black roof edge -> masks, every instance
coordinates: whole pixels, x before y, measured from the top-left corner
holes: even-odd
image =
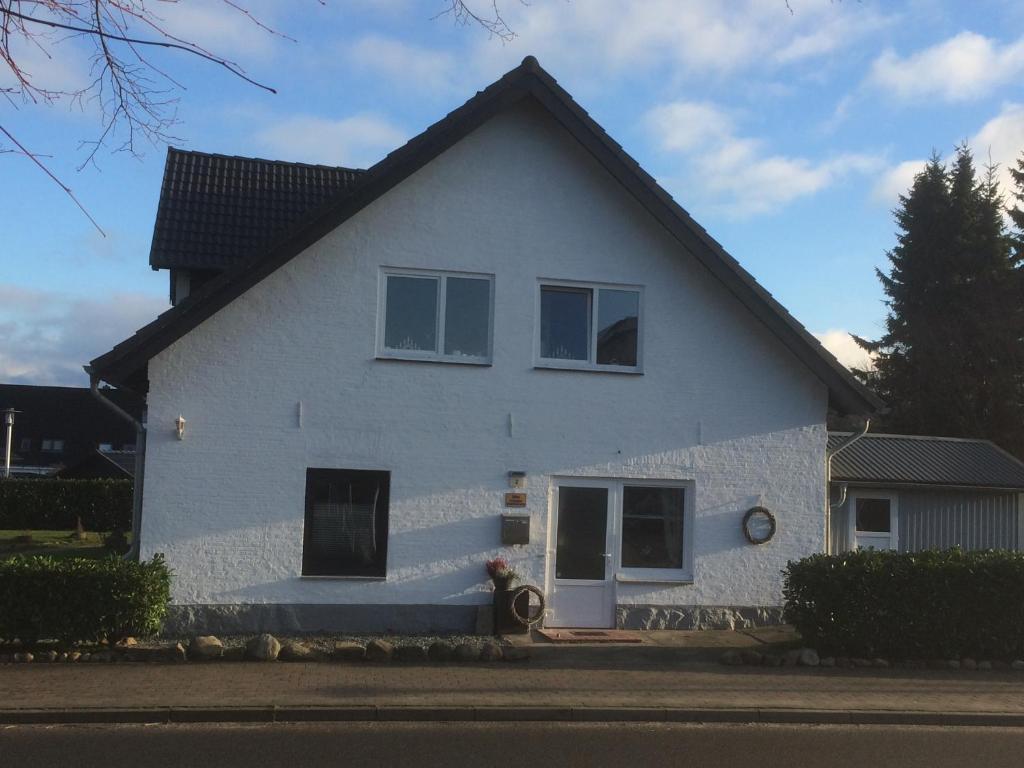
[[[410,175],[498,112],[532,95],[701,263],[727,287],[772,333],[828,387],[831,405],[844,413],[872,414],[884,410],[884,403],[851,373],[689,215],[677,202],[582,109],[533,56],[527,56],[519,67],[512,70],[367,170],[347,196],[326,203],[284,234],[261,257],[252,262],[229,269],[108,352],[92,360],[86,371],[114,384],[139,375],[149,359]]]

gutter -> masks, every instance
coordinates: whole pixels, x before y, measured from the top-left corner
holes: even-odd
[[[146,429],[144,424],[136,419],[115,403],[101,394],[99,390],[100,378],[87,368],[90,379],[90,390],[94,397],[120,417],[130,422],[136,428],[136,444],[131,531],[132,539],[130,547],[124,558],[138,561],[140,554],[140,537],[146,439]]]
[[[832,451],[826,451],[826,514],[825,537],[825,554],[831,554],[831,525],[833,513],[843,506],[847,498],[848,486],[845,482],[841,484],[841,490],[840,499],[836,502],[832,502],[831,498],[832,468],[832,459],[841,452],[845,450],[858,441],[867,433],[870,425],[870,418],[865,418],[862,430],[849,437]]]

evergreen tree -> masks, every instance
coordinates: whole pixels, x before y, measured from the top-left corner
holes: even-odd
[[[887,254],[892,267],[888,276],[877,269],[889,309],[885,333],[879,341],[856,340],[876,357],[875,371],[858,373],[891,407],[879,427],[896,432],[989,438],[1024,456],[1024,399],[1021,385],[1024,368],[1024,344],[1022,338],[1020,276],[1003,220],[1003,202],[992,169],[979,181],[969,147],[960,146],[950,169],[934,154],[894,213],[899,227],[896,247]]]

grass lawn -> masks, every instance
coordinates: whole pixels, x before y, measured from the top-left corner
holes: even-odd
[[[55,557],[101,558],[111,553],[103,547],[103,534],[92,532],[86,532],[84,538],[80,540],[74,539],[72,531],[32,530],[0,530],[0,559],[20,554],[29,555],[47,555]]]

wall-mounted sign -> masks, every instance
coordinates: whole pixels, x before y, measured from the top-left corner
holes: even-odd
[[[506,507],[525,507],[527,503],[527,494],[524,492],[508,492],[504,494],[504,503]]]

